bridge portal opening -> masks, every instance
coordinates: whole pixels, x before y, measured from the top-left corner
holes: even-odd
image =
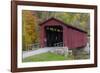
[[[47,26],[45,27],[46,39],[46,47],[62,47],[63,45],[63,28],[60,26]]]

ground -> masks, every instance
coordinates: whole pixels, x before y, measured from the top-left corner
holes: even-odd
[[[79,55],[67,55],[67,56],[55,54],[50,52],[46,52],[46,53],[39,54],[28,57],[23,59],[22,61],[25,62],[33,62],[46,61],[55,61],[68,60],[74,60],[85,59],[89,59],[89,55],[85,52],[83,52]]]
[[[52,53],[48,52],[46,53],[44,53],[32,56],[28,57],[23,59],[23,62],[29,62],[42,61],[53,61],[66,60],[73,60],[75,58],[71,55],[69,55],[65,57],[65,56]]]

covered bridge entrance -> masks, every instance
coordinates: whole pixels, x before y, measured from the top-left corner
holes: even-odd
[[[63,28],[60,26],[46,26],[45,29],[46,39],[45,40],[47,48],[48,47],[62,46],[63,46]]]

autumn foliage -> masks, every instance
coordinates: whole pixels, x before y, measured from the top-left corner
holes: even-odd
[[[37,28],[36,17],[35,15],[34,15],[32,11],[23,11],[22,16],[23,14],[22,18],[23,16],[22,20],[23,19],[22,23],[23,23],[22,33],[23,31],[22,35],[23,39],[23,49],[28,49],[26,48],[30,45],[28,44],[33,44],[37,42],[38,42],[38,34],[36,30],[37,30],[36,26]]]

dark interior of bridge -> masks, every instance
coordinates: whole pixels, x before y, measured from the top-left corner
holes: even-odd
[[[59,47],[63,46],[63,28],[60,26],[46,26],[45,28],[46,38],[46,42],[45,43],[47,47]]]

